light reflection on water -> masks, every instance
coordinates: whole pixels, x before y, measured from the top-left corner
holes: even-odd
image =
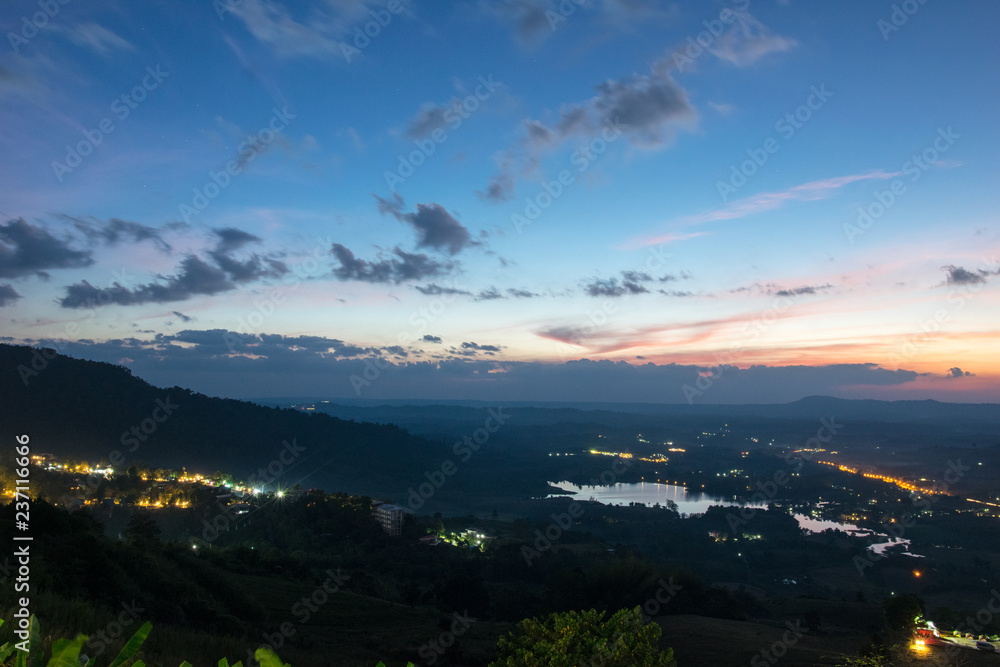
[[[662,506],[669,500],[677,505],[678,512],[686,515],[701,514],[714,505],[757,507],[766,507],[766,502],[741,502],[732,497],[722,497],[689,490],[685,486],[650,482],[632,483],[621,483],[605,486],[576,485],[566,481],[549,483],[574,495],[550,494],[548,498],[565,497],[583,501],[593,499],[603,504],[626,506],[633,502],[652,507],[658,503]],[[883,555],[890,547],[899,546],[907,556],[923,557],[909,552],[910,540],[893,537],[851,524],[816,518],[803,514],[793,514],[800,527],[811,533],[820,533],[828,529],[839,530],[855,537],[868,537],[882,541],[869,547],[870,552]]]
[[[548,498],[569,497],[579,500],[588,500],[592,498],[598,502],[609,505],[627,505],[633,502],[651,507],[658,503],[663,506],[667,500],[676,504],[679,512],[687,515],[704,513],[711,505],[732,505],[756,507],[764,507],[767,503],[745,503],[732,498],[713,496],[689,490],[685,486],[656,483],[622,483],[606,486],[578,486],[566,481],[561,482],[550,482],[552,485],[575,494],[571,496],[564,496],[560,494],[550,494]]]

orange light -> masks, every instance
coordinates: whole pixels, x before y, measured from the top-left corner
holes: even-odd
[[[913,573],[915,577],[921,577],[922,575],[922,573],[918,570],[914,570]]]

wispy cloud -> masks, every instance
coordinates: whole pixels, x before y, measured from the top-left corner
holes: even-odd
[[[669,222],[671,226],[682,227],[722,221],[735,220],[778,209],[791,202],[801,202],[822,200],[835,195],[838,190],[851,183],[870,180],[885,180],[900,176],[902,172],[886,172],[881,169],[868,172],[812,181],[780,191],[762,193],[730,202],[726,206],[687,216],[676,218]],[[647,246],[687,239],[702,234],[669,232],[659,235],[639,238],[625,244],[631,247],[635,245]]]

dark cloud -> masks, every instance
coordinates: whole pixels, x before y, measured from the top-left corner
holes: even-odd
[[[227,228],[213,229],[213,233],[218,239],[217,251],[223,253],[228,253],[240,249],[246,245],[252,243],[260,243],[263,239],[245,231],[236,228],[228,227]]]
[[[93,218],[87,218],[64,215],[58,216],[72,223],[76,229],[86,236],[92,242],[101,243],[111,246],[115,246],[125,241],[137,242],[150,241],[164,251],[169,251],[172,247],[163,238],[162,233],[164,229],[169,230],[187,227],[184,223],[168,223],[162,230],[139,223],[115,218],[110,218],[106,221]]]
[[[969,271],[962,267],[958,267],[953,265],[943,266],[942,269],[948,272],[946,283],[952,285],[960,285],[977,284],[986,282],[986,276],[990,275],[990,272],[980,269],[975,272]]]
[[[772,293],[778,296],[785,296],[783,297],[806,295],[813,295],[826,290],[832,288],[832,284],[828,284],[813,286],[802,286],[794,288],[778,289],[769,289],[767,293]]]
[[[162,278],[163,282],[141,285],[131,290],[117,283],[109,288],[99,288],[92,285],[86,280],[66,287],[66,295],[59,302],[63,308],[89,308],[106,305],[135,305],[147,303],[162,303],[186,300],[197,295],[212,295],[232,290],[236,287],[225,271],[217,267],[212,266],[196,256],[190,254],[181,262],[178,273],[172,276]]]
[[[435,130],[443,127],[447,124],[446,115],[450,107],[444,106],[437,106],[433,104],[425,104],[420,110],[417,115],[408,125],[406,132],[406,136],[411,139],[419,139],[427,137]]]
[[[477,190],[476,193],[478,197],[486,201],[497,202],[502,202],[511,200],[514,196],[515,180],[513,174],[507,171],[508,167],[501,166],[500,170],[490,180],[484,190]]]
[[[540,296],[539,294],[526,290],[514,288],[508,288],[506,291],[511,297],[516,298],[534,298]]]
[[[947,377],[955,378],[968,377],[974,377],[976,374],[966,371],[962,371],[962,369],[958,367],[954,367],[949,369]]]
[[[618,79],[610,79],[596,86],[597,95],[589,100],[563,106],[556,121],[550,125],[534,119],[524,120],[521,139],[496,157],[497,171],[484,191],[476,192],[480,197],[489,201],[503,201],[513,196],[515,177],[519,170],[530,173],[535,171],[544,152],[556,148],[576,135],[588,140],[605,135],[603,140],[609,141],[624,133],[631,145],[646,148],[660,148],[672,140],[676,124],[697,117],[684,91],[671,76],[673,64],[669,54],[654,62],[649,74],[631,74]]]
[[[85,280],[67,287],[66,294],[59,302],[63,308],[90,308],[107,305],[133,305],[182,301],[198,295],[213,295],[233,290],[239,285],[262,279],[280,277],[288,273],[288,267],[276,258],[253,254],[247,259],[237,259],[230,254],[250,243],[261,242],[260,238],[236,228],[224,228],[212,231],[218,240],[216,248],[208,252],[211,263],[195,255],[188,255],[181,262],[175,275],[158,277],[160,282],[149,283],[133,288],[126,287],[117,282],[107,288],[96,287]],[[121,233],[131,234],[137,241],[136,234],[146,234],[147,227],[118,227]],[[100,236],[112,244],[107,235]]]
[[[537,43],[547,32],[551,32],[552,27],[546,14],[550,9],[550,0],[502,0],[498,2],[487,0],[481,0],[480,5],[483,10],[511,23],[514,27],[517,40],[523,46],[531,46]]]
[[[577,345],[581,345],[589,332],[581,327],[558,326],[536,332],[539,336],[569,344]]]
[[[507,298],[494,287],[490,287],[480,291],[475,298],[478,301],[482,301],[503,299]]]
[[[7,278],[25,277],[34,274],[47,278],[49,269],[80,268],[89,266],[95,263],[90,252],[72,249],[67,241],[58,239],[41,227],[30,224],[21,217],[0,225],[0,277]]]
[[[473,342],[462,342],[461,347],[462,351],[484,352],[488,354],[493,354],[501,351],[502,346],[496,345],[483,345]]]
[[[379,210],[382,214],[391,214],[399,220],[408,223],[418,232],[418,247],[429,247],[439,250],[445,250],[454,255],[469,245],[473,245],[479,243],[472,240],[468,230],[440,205],[436,203],[426,204],[417,204],[416,212],[402,213],[403,200],[397,193],[392,200],[386,200],[374,194]]]
[[[11,305],[22,297],[14,288],[11,284],[0,284],[0,307],[3,307]]]
[[[667,296],[674,297],[691,297],[696,296],[696,293],[690,291],[676,290],[664,290],[660,289],[662,290],[658,290],[660,294]]]
[[[669,282],[679,280],[688,280],[692,278],[692,274],[686,271],[682,271],[678,274],[666,274],[658,279],[661,282]]]
[[[423,336],[421,340],[425,342],[436,344],[440,344],[443,342],[441,337],[428,334]]]
[[[415,289],[425,295],[431,296],[444,295],[461,295],[472,296],[471,292],[458,288],[442,286],[433,283],[422,286],[415,286]]]
[[[630,271],[623,271],[621,280],[615,278],[605,279],[595,279],[584,285],[585,292],[591,297],[620,297],[638,294],[646,293],[650,291],[641,283],[651,281],[652,277],[644,272]]]
[[[178,311],[172,311],[172,314],[181,319],[185,323],[191,322],[194,318],[186,315]]]
[[[341,265],[333,270],[333,277],[343,281],[350,280],[373,283],[399,283],[444,275],[456,267],[455,262],[439,262],[424,254],[408,253],[397,247],[391,251],[394,257],[369,262],[357,259],[351,251],[339,243],[334,243],[330,252]]]
[[[696,365],[615,362],[582,359],[559,363],[505,361],[501,367],[495,358],[470,346],[453,351],[455,358],[424,361],[379,362],[380,380],[362,388],[366,398],[420,397],[425,398],[478,400],[662,402],[686,404],[685,387],[697,387],[698,378],[708,370],[717,376],[710,389],[692,399],[697,403],[770,403],[791,401],[814,395],[842,395],[849,386],[851,397],[903,395],[919,374],[903,369],[890,371],[873,364],[847,364],[824,366],[754,366],[743,369],[732,366],[706,368]],[[203,333],[187,332],[150,341],[130,338],[102,342],[33,340],[23,342],[54,348],[74,357],[119,363],[124,357],[135,374],[156,386],[183,386],[212,395],[240,397],[321,395],[331,397],[356,397],[352,376],[362,377],[371,362],[392,354],[391,349],[360,348],[339,341],[289,337],[268,337],[218,331]],[[227,345],[227,335],[238,353],[233,356]],[[469,358],[460,351],[478,355]]]

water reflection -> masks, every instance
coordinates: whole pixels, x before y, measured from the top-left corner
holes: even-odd
[[[721,497],[688,490],[685,486],[656,483],[622,483],[606,486],[579,486],[566,481],[549,483],[571,494],[578,500],[587,500],[592,499],[603,504],[627,506],[631,503],[638,503],[651,507],[659,503],[662,507],[669,501],[676,504],[678,512],[689,515],[703,513],[710,507],[714,505],[765,507],[766,503],[750,503],[742,502],[733,497]],[[566,497],[562,494],[550,494],[549,498]]]

